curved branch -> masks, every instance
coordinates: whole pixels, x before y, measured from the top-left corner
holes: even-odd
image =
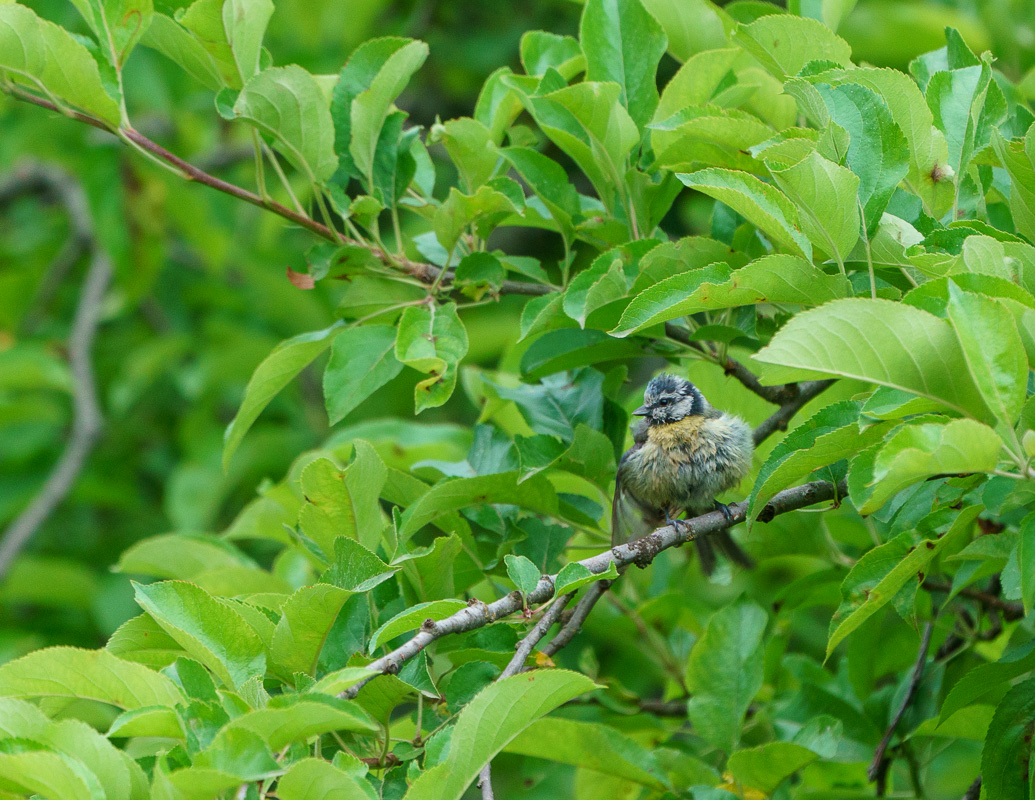
[[[476,600],[470,601],[467,607],[440,621],[427,620],[418,633],[403,645],[370,663],[367,668],[380,673],[395,674],[401,666],[439,638],[476,629],[521,610],[525,604],[541,604],[554,596],[556,575],[543,576],[535,589],[523,598],[520,592],[515,591],[489,604]],[[718,511],[712,511],[681,523],[679,528],[665,526],[638,540],[624,544],[577,562],[594,574],[603,574],[613,563],[619,568],[634,564],[642,568],[648,566],[660,552],[727,529],[746,520],[748,502],[730,504],[728,517]],[[766,505],[758,519],[765,523],[779,515],[842,496],[846,489],[826,481],[816,481],[780,492]],[[372,676],[338,695],[347,698],[355,697],[363,686],[377,676]]]
[[[398,269],[427,284],[433,284],[442,270],[433,264],[411,260],[402,256],[390,255],[377,246],[347,237],[306,215],[209,173],[183,159],[136,130],[129,128],[116,131],[126,140],[182,173],[185,178],[196,182],[278,215],[333,243],[361,247],[367,250],[381,263]],[[66,113],[49,100],[37,96],[17,86],[4,88],[13,97],[51,111]],[[501,291],[514,294],[541,295],[549,293],[552,289],[547,286],[516,281],[504,281]],[[80,122],[110,133],[115,133],[106,123],[89,115],[73,111],[66,115]]]
[[[71,490],[102,429],[103,419],[97,396],[90,353],[100,318],[102,300],[112,275],[111,261],[97,244],[91,227],[85,198],[80,187],[67,176],[55,169],[34,166],[26,175],[25,186],[44,185],[59,198],[67,210],[74,236],[86,240],[92,253],[91,263],[84,281],[68,341],[69,358],[73,379],[73,423],[64,451],[42,487],[26,509],[9,525],[0,541],[0,581],[5,577],[18,555],[57,506]]]
[[[753,432],[753,441],[756,446],[777,431],[786,430],[789,422],[801,408],[821,393],[834,384],[834,380],[807,381],[797,385],[798,390],[796,396],[782,405],[780,409],[760,424]]]

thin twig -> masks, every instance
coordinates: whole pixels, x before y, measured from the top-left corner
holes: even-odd
[[[345,237],[309,216],[215,176],[188,162],[134,129],[121,129],[117,132],[130,143],[179,171],[184,177],[276,214],[333,243],[361,247],[369,251],[373,257],[382,263],[399,269],[417,278],[426,284],[434,283],[442,271],[438,266],[387,253],[382,249],[368,243]],[[533,295],[547,295],[552,289],[545,285],[508,280],[502,283],[501,293]],[[48,110],[65,114],[53,102],[35,95],[20,87],[11,85],[5,89],[15,98]],[[109,133],[114,133],[108,124],[101,120],[80,112],[71,111],[67,115],[78,121]]]
[[[805,381],[799,385],[799,392],[795,398],[782,405],[780,409],[756,427],[753,433],[753,441],[756,446],[778,430],[786,430],[789,422],[802,407],[828,388],[834,384],[834,380]]]
[[[1023,604],[1004,600],[992,593],[966,587],[957,592],[959,596],[974,600],[989,609],[1001,611],[1005,620],[1009,622],[1021,619],[1025,616]],[[953,588],[949,585],[925,580],[920,587],[929,592],[936,592],[950,594]]]
[[[54,256],[38,288],[21,327],[26,333],[35,330],[45,309],[73,266],[89,248],[93,238],[91,221],[85,199],[72,179],[58,169],[41,164],[31,163],[16,168],[5,180],[0,181],[0,209],[18,197],[30,194],[38,195],[42,198],[63,205],[68,219],[69,232],[66,240],[60,251]]]
[[[470,601],[467,607],[442,620],[426,620],[420,631],[403,645],[367,665],[374,673],[393,674],[406,662],[439,638],[476,629],[520,611],[526,605],[541,604],[553,597],[557,575],[548,575],[541,578],[536,588],[525,597],[517,590],[489,604],[476,600]],[[711,535],[745,521],[748,507],[747,501],[729,505],[729,517],[717,510],[681,522],[678,529],[672,526],[661,527],[641,539],[617,546],[577,562],[594,574],[603,574],[614,564],[619,568],[632,564],[647,567],[659,553],[701,537]],[[816,481],[785,490],[775,495],[763,509],[758,518],[759,522],[768,522],[776,516],[842,496],[846,491],[844,485],[838,486],[826,481]],[[340,696],[350,698],[356,695],[371,677],[343,692]]]
[[[57,506],[72,489],[89,453],[99,437],[103,424],[92,368],[91,349],[100,318],[102,300],[112,275],[111,262],[97,243],[91,232],[90,243],[92,258],[80,295],[68,341],[69,361],[73,379],[73,423],[64,451],[45,482],[28,506],[8,527],[0,540],[0,581],[5,577],[18,555]],[[38,173],[54,182],[52,188],[65,204],[73,225],[88,225],[87,206],[80,187],[57,170],[44,170]]]
[[[612,580],[602,580],[594,583],[589,587],[561,628],[557,635],[540,650],[544,655],[551,657],[565,647],[580,630],[583,623],[598,601],[602,598],[613,582]]]
[[[886,752],[898,726],[919,686],[926,666],[927,656],[934,624],[929,621],[925,626],[917,658],[913,668],[911,679],[901,702],[891,722],[877,748],[872,762],[868,770],[868,780],[877,782],[877,794],[882,797],[885,793],[885,784],[887,771],[891,761],[885,758]]]

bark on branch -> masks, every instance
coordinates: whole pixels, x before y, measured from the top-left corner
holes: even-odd
[[[95,242],[83,190],[61,170],[35,165],[16,175],[0,189],[0,203],[13,197],[17,187],[22,191],[48,191],[64,205],[68,213],[73,237],[87,246],[91,253],[91,261],[80,295],[68,341],[69,360],[73,379],[73,423],[64,451],[45,482],[28,506],[8,527],[0,540],[0,581],[6,576],[16,558],[57,506],[71,490],[102,429],[103,418],[97,396],[91,358],[92,343],[99,323],[102,300],[112,275],[112,266],[107,256]]]
[[[520,592],[513,592],[489,604],[474,600],[465,608],[445,619],[427,623],[411,640],[366,666],[378,673],[395,674],[405,662],[442,637],[477,629],[521,610],[525,604],[541,604],[554,596],[556,574],[542,577],[536,588],[523,599]],[[647,566],[663,551],[727,529],[745,520],[748,506],[747,501],[729,505],[730,514],[728,518],[716,510],[685,521],[678,530],[672,526],[661,527],[641,539],[615,547],[578,562],[593,574],[603,574],[613,563],[619,568],[634,564],[642,568]],[[759,517],[759,521],[766,522],[779,515],[843,496],[847,490],[826,481],[815,481],[780,492],[766,505]],[[341,697],[354,697],[373,676],[341,693]]]

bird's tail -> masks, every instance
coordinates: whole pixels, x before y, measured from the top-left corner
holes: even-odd
[[[754,567],[754,561],[733,539],[728,531],[720,531],[714,534],[696,539],[695,544],[703,573],[709,576],[714,572],[717,562],[716,549],[733,562],[744,568],[749,569]]]

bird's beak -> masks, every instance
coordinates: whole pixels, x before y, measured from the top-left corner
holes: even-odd
[[[642,405],[633,411],[632,414],[634,416],[638,416],[642,417],[648,415],[650,411],[646,405]]]

